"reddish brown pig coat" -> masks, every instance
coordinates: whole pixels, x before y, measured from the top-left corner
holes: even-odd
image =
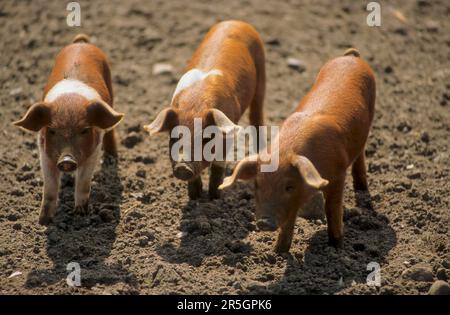
[[[221,127],[229,126],[237,123],[245,110],[250,107],[250,123],[255,126],[263,126],[263,104],[265,89],[265,80],[264,51],[263,44],[256,30],[249,24],[238,21],[225,21],[217,24],[211,28],[194,54],[185,71],[199,70],[207,74],[211,71],[220,72],[222,75],[210,75],[203,79],[197,81],[175,94],[171,102],[171,106],[160,113],[153,123],[145,127],[151,134],[164,131],[170,132],[175,126],[186,126],[192,130],[195,118],[202,118],[203,128],[210,125],[215,125]],[[194,199],[199,197],[202,189],[200,174],[203,169],[211,165],[211,172],[209,192],[211,198],[216,198],[220,195],[217,187],[222,183],[224,171],[224,163],[211,163],[204,161],[186,161],[182,163],[173,162],[174,175],[180,179],[188,180],[188,190],[190,198]],[[180,168],[184,172],[177,172]]]
[[[75,204],[77,212],[85,213],[88,209],[88,201],[90,189],[90,183],[95,166],[98,162],[100,149],[103,144],[106,153],[117,156],[113,127],[119,123],[123,115],[112,110],[113,97],[110,70],[105,56],[100,49],[89,43],[87,36],[83,35],[78,35],[71,44],[62,49],[58,55],[44,91],[43,100],[32,106],[22,119],[14,124],[32,131],[39,131],[38,141],[40,152],[41,166],[44,177],[44,190],[39,223],[48,224],[55,214],[60,172],[65,171],[76,171]]]
[[[249,24],[238,21],[226,21],[212,27],[194,54],[185,71],[196,68],[206,72],[215,69],[219,70],[224,74],[220,76],[214,76],[209,79],[198,82],[195,87],[186,89],[179,93],[173,101],[172,106],[181,110],[186,113],[185,117],[189,120],[211,107],[221,110],[229,118],[236,124],[248,106],[252,107],[250,113],[250,120],[262,126],[263,120],[262,104],[265,90],[265,80],[264,53],[263,44],[256,30]]]
[[[313,194],[320,188],[324,194],[330,244],[340,245],[343,235],[343,191],[347,168],[351,165],[355,189],[367,190],[367,185],[364,148],[374,114],[375,92],[375,80],[372,70],[359,56],[358,52],[352,48],[344,56],[333,59],[323,66],[312,89],[302,100],[293,114],[286,119],[281,128],[278,140],[279,146],[279,169],[272,173],[262,173],[256,170],[258,163],[247,160],[241,161],[236,168],[232,177],[226,178],[224,187],[232,184],[235,180],[255,178],[256,184],[257,217],[274,211],[280,231],[275,251],[284,252],[290,248],[297,210],[305,205]]]

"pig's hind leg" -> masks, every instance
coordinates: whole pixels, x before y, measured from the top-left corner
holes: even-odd
[[[365,152],[363,151],[356,159],[353,163],[352,168],[353,186],[355,190],[366,191],[368,190],[367,175],[366,171],[365,158]]]
[[[257,131],[257,139],[258,139],[256,143],[258,151],[266,147],[265,134],[266,133],[260,132],[259,126],[264,126],[264,118],[263,107],[265,92],[265,74],[264,63],[258,67],[257,78],[257,82],[256,87],[255,94],[249,108],[249,120],[251,125],[256,127]]]
[[[75,191],[75,213],[82,215],[88,214],[89,210],[89,198],[91,187],[91,183],[93,175],[99,156],[99,150],[97,149],[86,161],[83,166],[79,167],[76,174]]]
[[[264,94],[264,89],[260,87],[257,87],[257,90],[250,106],[249,113],[249,118],[250,124],[256,127],[263,126],[264,124],[263,108]]]

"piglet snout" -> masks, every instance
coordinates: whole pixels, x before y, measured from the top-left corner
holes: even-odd
[[[177,163],[174,167],[173,169],[173,173],[175,177],[181,180],[188,180],[192,178],[194,176],[194,172],[193,171],[189,166],[184,163]]]
[[[69,155],[65,155],[60,158],[57,164],[57,166],[60,171],[68,173],[71,172],[75,171],[77,168],[77,163],[73,157]]]
[[[269,217],[262,217],[262,218],[257,220],[256,224],[259,230],[264,231],[275,231],[277,228],[277,226],[274,219]]]

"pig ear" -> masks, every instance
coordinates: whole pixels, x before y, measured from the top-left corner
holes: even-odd
[[[13,123],[15,125],[30,131],[38,132],[42,128],[50,123],[51,117],[51,111],[49,106],[43,102],[39,102],[31,106],[27,112],[22,119]]]
[[[228,134],[234,132],[232,131],[240,132],[242,129],[242,127],[234,123],[221,111],[217,109],[210,109],[208,113],[208,120],[211,121],[211,122],[225,133]]]
[[[125,115],[116,111],[109,105],[105,102],[101,100],[95,100],[87,106],[87,119],[88,123],[92,125],[100,128],[106,130],[112,129],[120,123],[124,116]]]
[[[159,113],[152,123],[143,127],[146,131],[148,131],[150,135],[153,135],[160,132],[169,132],[177,123],[177,114],[174,109],[170,108],[166,108]]]
[[[317,170],[314,166],[309,159],[304,156],[297,155],[291,160],[292,165],[296,167],[302,177],[308,185],[315,189],[319,190],[325,188],[329,182],[321,177]]]
[[[254,179],[257,175],[258,167],[257,155],[252,155],[240,161],[235,168],[232,175],[225,178],[223,182],[219,187],[219,189],[223,189],[231,186],[235,184],[238,180],[242,180],[246,181]]]

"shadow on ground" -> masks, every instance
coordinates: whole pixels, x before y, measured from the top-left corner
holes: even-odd
[[[206,257],[216,256],[220,256],[223,264],[230,266],[235,266],[238,262],[242,262],[245,257],[251,255],[253,248],[250,244],[243,241],[251,231],[255,231],[254,216],[252,211],[253,203],[251,189],[248,185],[243,185],[236,196],[232,196],[226,193],[219,199],[215,200],[209,200],[206,191],[204,191],[201,199],[194,201],[190,201],[182,208],[182,217],[179,229],[181,232],[181,241],[179,246],[177,247],[170,243],[163,244],[157,250],[158,254],[170,263],[187,263],[194,266],[200,266]]]
[[[62,178],[59,207],[54,222],[46,229],[47,239],[47,253],[53,263],[53,267],[49,269],[32,271],[28,276],[26,286],[30,288],[53,284],[66,279],[73,269],[67,270],[67,265],[72,262],[79,263],[81,270],[81,286],[89,288],[98,284],[105,285],[120,282],[125,282],[133,286],[136,282],[135,276],[118,264],[108,264],[104,262],[110,254],[116,237],[116,227],[120,219],[120,209],[123,187],[118,172],[117,162],[109,157],[102,164],[101,171],[94,175],[90,201],[91,214],[84,217],[72,214],[73,202],[74,180],[67,175]]]
[[[282,278],[267,285],[254,285],[247,288],[246,294],[333,294],[360,283],[366,284],[367,278],[372,270],[367,270],[369,262],[376,262],[382,266],[386,256],[397,243],[396,233],[389,224],[388,218],[375,210],[369,193],[356,192],[355,196],[358,208],[345,209],[344,219],[345,227],[344,245],[342,249],[336,249],[327,245],[328,239],[326,225],[309,239],[304,240],[308,245],[304,252],[295,251],[295,244],[289,254],[282,254],[286,262],[286,268]]]

